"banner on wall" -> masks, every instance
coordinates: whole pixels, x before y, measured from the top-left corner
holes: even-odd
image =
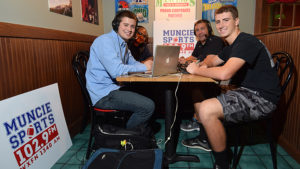
[[[180,53],[179,57],[183,56],[187,57],[191,56],[192,53],[196,44],[196,38],[194,34],[194,24],[195,20],[191,20],[193,21],[154,21],[153,25],[154,49],[153,53],[155,53],[156,44],[157,45],[171,45],[180,46]]]
[[[1,114],[0,123],[0,160],[1,168],[12,169],[32,169],[51,168],[62,155],[71,147],[72,143],[65,120],[63,112],[57,83],[34,90],[23,94],[0,101],[0,116]]]
[[[214,14],[216,9],[219,9],[221,6],[226,5],[232,5],[237,6],[237,0],[202,0],[202,19],[205,19],[211,21],[209,22],[214,22],[215,20],[215,16]]]
[[[139,23],[147,23],[149,22],[148,1],[149,0],[115,0],[115,8],[116,14],[118,11],[125,10],[129,10],[136,14]]]
[[[193,20],[195,19],[196,9],[196,0],[155,0],[155,20]]]

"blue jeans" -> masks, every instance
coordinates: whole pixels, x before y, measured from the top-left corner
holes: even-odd
[[[103,109],[111,109],[127,111],[133,112],[126,125],[127,130],[128,129],[132,129],[141,125],[146,125],[148,120],[150,119],[154,111],[155,107],[155,106],[154,102],[150,99],[137,93],[129,91],[115,90],[116,91],[111,91],[108,95],[99,100],[95,105],[95,107]]]

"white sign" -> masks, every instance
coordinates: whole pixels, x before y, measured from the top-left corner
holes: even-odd
[[[153,39],[154,49],[153,53],[155,53],[156,44],[157,45],[168,45],[181,46],[180,50],[180,54],[179,57],[183,56],[187,57],[191,56],[192,53],[196,44],[196,38],[194,34],[194,26],[195,20],[189,20],[187,21],[154,21],[153,26]]]
[[[196,9],[196,0],[156,0],[155,3],[155,20],[193,20],[195,19]]]
[[[0,101],[0,160],[1,168],[6,169],[34,169],[51,168],[62,155],[71,147],[72,143],[64,117],[57,83],[44,87]]]

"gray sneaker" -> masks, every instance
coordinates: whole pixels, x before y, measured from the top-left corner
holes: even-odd
[[[183,123],[180,125],[180,129],[187,132],[193,131],[195,130],[200,131],[199,124],[195,121],[190,121]]]
[[[200,140],[197,136],[196,138],[194,138],[183,140],[182,141],[183,146],[190,148],[196,148],[201,149],[205,151],[212,151],[210,146],[208,142],[209,141],[204,140]]]

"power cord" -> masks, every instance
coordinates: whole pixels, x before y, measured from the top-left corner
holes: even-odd
[[[171,126],[170,129],[169,133],[170,133],[165,142],[164,144],[165,146],[168,142],[169,141],[171,140],[172,132],[172,130],[174,126],[177,116],[178,104],[178,100],[177,93],[179,86],[180,82],[182,78],[183,73],[178,74],[180,75],[179,79],[177,83],[177,85],[174,93],[176,102],[176,105],[174,113],[174,118]]]

